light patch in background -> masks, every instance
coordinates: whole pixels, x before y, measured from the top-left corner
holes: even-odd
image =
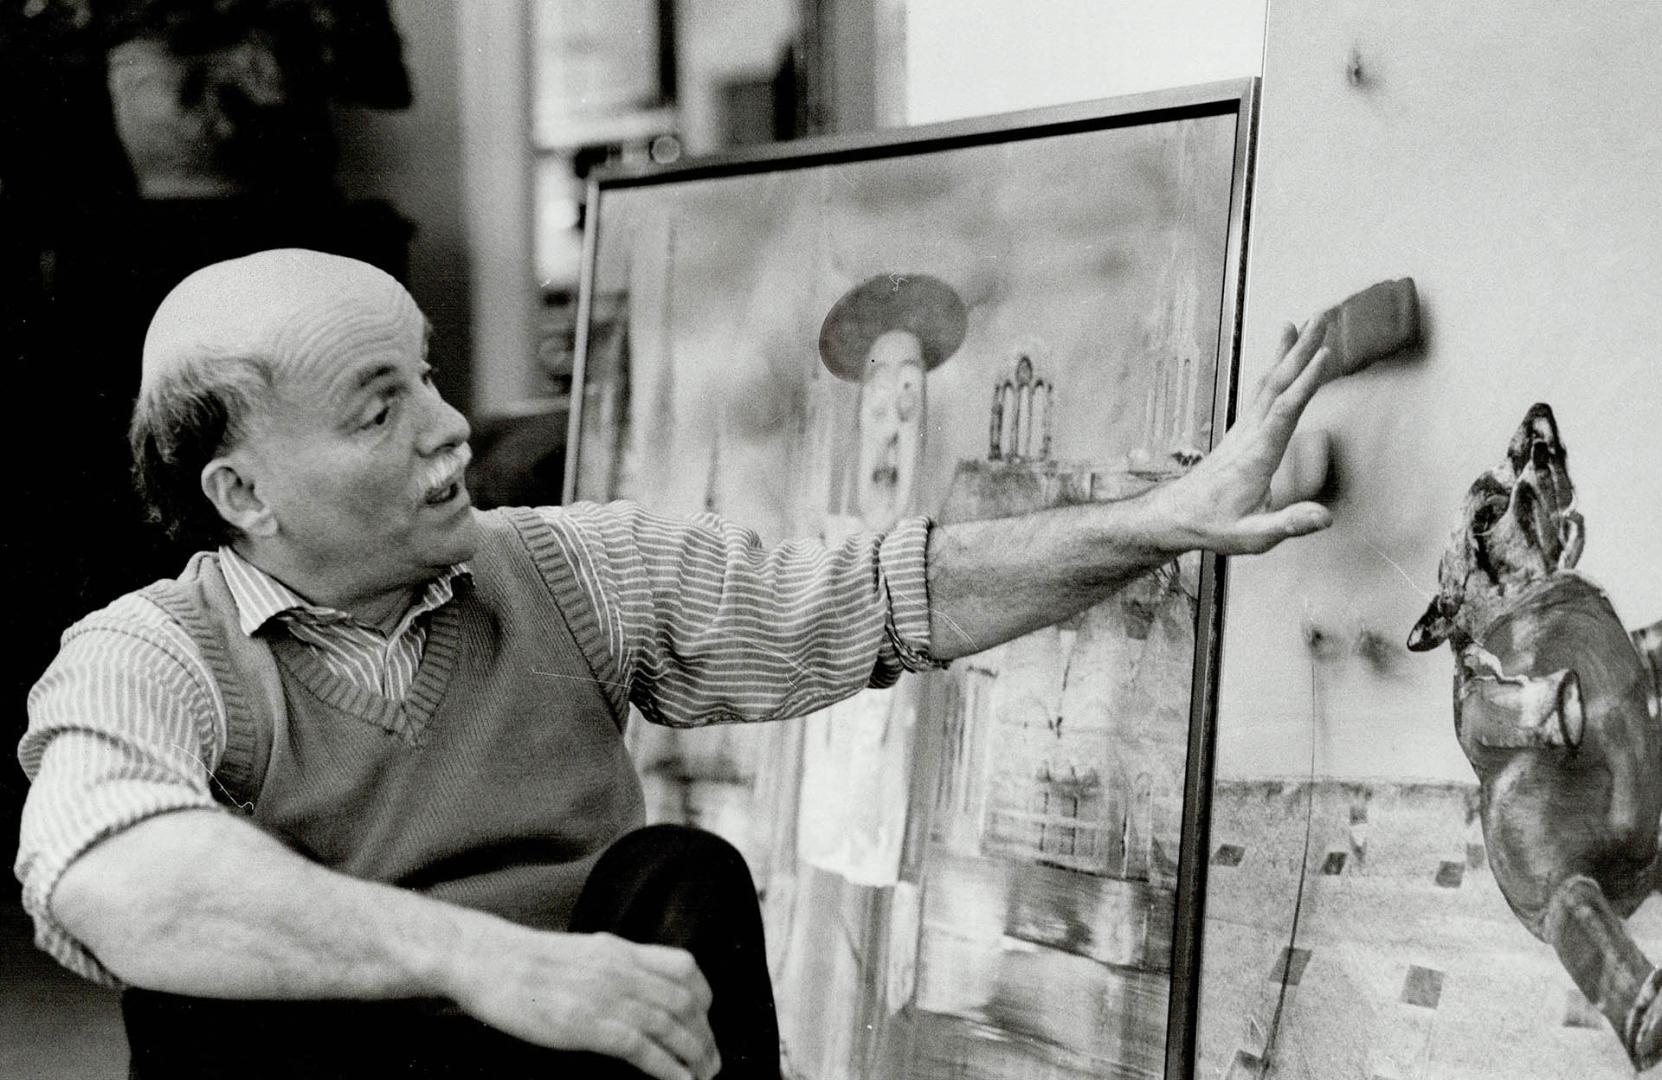
[[[1265,0],[1163,0],[1159,4],[1127,0],[1048,0],[1039,4],[1016,5],[1004,0],[907,0],[905,7],[906,119],[914,124],[1259,75],[1262,68]]]

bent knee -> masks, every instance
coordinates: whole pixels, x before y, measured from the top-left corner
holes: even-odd
[[[664,823],[645,826],[631,831],[612,843],[603,857],[624,859],[631,863],[652,865],[664,871],[680,870],[701,875],[722,874],[742,875],[745,882],[750,883],[749,867],[738,849],[729,841],[710,831],[683,824]]]

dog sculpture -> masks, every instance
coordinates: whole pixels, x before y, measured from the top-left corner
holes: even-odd
[[[1574,981],[1611,1024],[1637,1068],[1646,1069],[1662,1058],[1662,974],[1633,943],[1623,922],[1658,885],[1658,835],[1662,806],[1662,707],[1657,703],[1656,628],[1628,635],[1603,591],[1575,569],[1585,535],[1555,418],[1547,404],[1531,407],[1498,466],[1479,476],[1466,495],[1464,519],[1439,567],[1439,593],[1409,635],[1408,648],[1424,652],[1447,640],[1455,654],[1454,713],[1456,735],[1480,782],[1482,827],[1491,870],[1506,900],[1526,929],[1553,947]]]

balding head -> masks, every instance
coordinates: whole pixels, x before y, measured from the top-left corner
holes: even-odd
[[[279,249],[210,265],[191,274],[168,294],[152,319],[143,348],[141,385],[130,434],[135,461],[135,479],[152,518],[175,537],[210,546],[236,537],[202,494],[200,472],[215,455],[242,438],[261,407],[269,402],[276,379],[328,366],[347,353],[371,324],[401,313],[419,318],[409,294],[389,274],[357,260],[300,249]]]
[[[414,303],[400,284],[384,271],[357,260],[301,249],[276,249],[210,265],[191,274],[168,294],[153,317],[144,343],[141,395],[214,362],[258,360],[273,366],[305,365],[323,360],[350,340],[359,316],[390,311]]]

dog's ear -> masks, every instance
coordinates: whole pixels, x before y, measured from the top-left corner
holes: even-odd
[[[1427,609],[1409,633],[1406,645],[1410,651],[1428,651],[1447,641],[1454,628],[1453,614],[1443,597],[1439,596],[1432,599]]]

